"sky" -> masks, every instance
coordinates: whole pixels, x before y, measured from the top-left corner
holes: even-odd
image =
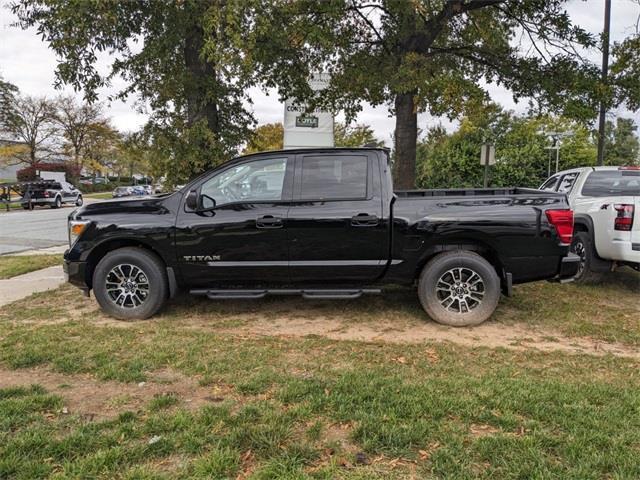
[[[17,19],[8,9],[9,0],[0,0],[0,74],[4,79],[16,85],[25,94],[53,97],[62,93],[83,96],[68,88],[61,91],[54,88],[54,73],[56,65],[56,56],[38,36],[35,29],[22,30],[12,25]],[[636,23],[640,14],[640,4],[635,0],[612,0],[611,42],[619,41],[635,32]],[[571,0],[566,7],[573,21],[589,31],[599,34],[603,24],[604,0]],[[259,124],[283,121],[284,107],[274,90],[265,92],[258,88],[252,88],[249,93],[253,101],[252,109]],[[378,138],[390,145],[395,122],[385,106],[372,107],[364,103],[356,122],[370,125]],[[137,111],[132,98],[128,102],[115,101],[106,104],[109,116],[114,126],[122,131],[135,131],[145,123],[147,115]],[[526,110],[527,102],[522,100],[516,104],[507,90],[495,85],[487,85],[488,90],[492,99],[507,109],[522,113]],[[427,114],[419,114],[419,126],[423,131],[439,123],[450,129],[456,124],[445,118],[434,118]],[[124,85],[123,80],[114,80],[113,84],[101,92],[101,100],[120,90]],[[640,112],[618,111],[609,114],[631,117],[640,125]],[[110,59],[106,55],[99,58],[100,67],[106,69]],[[599,64],[600,52],[593,51],[586,54]]]

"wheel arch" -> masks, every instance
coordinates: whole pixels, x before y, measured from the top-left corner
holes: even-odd
[[[143,240],[128,238],[112,238],[97,245],[93,248],[86,261],[85,276],[85,282],[89,288],[93,288],[93,274],[97,265],[109,252],[126,247],[132,247],[144,249],[154,254],[163,264],[167,272],[170,287],[175,284],[175,276],[172,269],[168,268],[166,259],[162,256],[160,252],[149,243]]]
[[[478,254],[490,263],[494,268],[499,278],[504,281],[506,277],[506,273],[502,262],[496,250],[490,245],[482,240],[458,238],[450,238],[429,246],[423,253],[416,265],[414,276],[414,280],[418,279],[426,264],[437,255],[444,252],[460,250],[471,251]]]
[[[594,228],[593,221],[589,215],[583,214],[575,214],[574,217],[574,231],[578,231],[587,232],[590,236],[593,241],[593,236]]]

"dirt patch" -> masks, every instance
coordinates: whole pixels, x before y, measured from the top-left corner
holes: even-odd
[[[369,322],[360,324],[325,318],[313,320],[293,317],[281,317],[251,321],[242,327],[222,330],[227,333],[233,333],[245,335],[299,337],[315,335],[337,340],[412,344],[432,342],[450,342],[469,347],[504,348],[518,350],[534,349],[547,352],[558,351],[567,353],[596,355],[601,356],[608,354],[640,360],[640,352],[635,348],[620,344],[605,343],[587,338],[571,338],[546,330],[539,330],[517,325],[507,325],[490,321],[476,327],[456,328],[446,327],[430,322],[407,325],[399,325],[394,322]]]
[[[165,395],[171,395],[178,398],[180,406],[190,409],[196,409],[207,404],[218,403],[234,395],[228,386],[215,385],[203,387],[198,384],[197,380],[168,370],[159,371],[149,375],[150,381],[135,384],[98,380],[89,375],[64,375],[39,368],[35,369],[5,370],[0,368],[0,387],[28,386],[34,384],[42,386],[49,392],[63,398],[64,406],[62,413],[79,415],[88,420],[100,420],[113,417],[124,411],[139,411],[154,398]]]
[[[501,307],[495,315],[496,319],[475,327],[455,328],[440,325],[428,319],[419,305],[413,291],[397,292],[384,298],[376,297],[345,302],[325,302],[279,297],[249,302],[243,301],[225,301],[215,302],[184,296],[172,301],[160,316],[152,321],[121,322],[106,316],[100,311],[94,299],[82,297],[69,285],[56,290],[56,315],[41,315],[40,311],[52,302],[50,296],[30,296],[28,307],[35,310],[34,314],[11,320],[16,323],[39,325],[72,321],[86,321],[96,326],[122,328],[146,328],[160,322],[173,328],[203,331],[250,338],[258,336],[301,337],[318,336],[335,340],[411,344],[435,342],[449,342],[472,348],[483,347],[495,349],[502,348],[521,351],[532,350],[601,356],[610,355],[640,360],[640,351],[637,347],[620,343],[609,343],[584,336],[569,336],[547,327],[539,326],[533,327],[517,320],[524,314],[508,306]],[[2,313],[0,317],[11,317],[8,313]],[[593,318],[591,322],[598,322],[599,318]]]

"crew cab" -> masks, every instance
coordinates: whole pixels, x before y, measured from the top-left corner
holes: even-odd
[[[502,292],[509,295],[514,284],[547,279],[568,280],[577,272],[578,256],[568,254],[574,220],[565,195],[531,189],[511,188],[393,191],[389,153],[384,148],[287,150],[253,154],[231,160],[191,181],[177,192],[163,197],[93,203],[77,210],[69,216],[70,247],[65,254],[65,268],[69,281],[88,293],[91,289],[104,312],[121,319],[147,318],[155,314],[178,289],[213,299],[242,299],[295,294],[317,299],[344,299],[383,292],[386,285],[415,285],[421,304],[432,319],[453,326],[477,325],[491,316]]]
[[[35,206],[44,206],[48,205],[52,208],[59,208],[64,204],[72,204],[76,206],[83,206],[83,200],[82,193],[71,184],[65,181],[59,181],[41,180],[43,181],[28,182],[25,191],[21,200],[21,204],[24,209],[31,209]]]
[[[580,267],[576,277],[577,281],[589,280],[594,272],[608,271],[620,266],[628,266],[640,271],[640,222],[635,218],[640,210],[640,167],[635,166],[621,167],[600,166],[578,168],[559,172],[545,181],[540,188],[545,191],[563,193],[567,195],[571,207],[575,213],[575,233],[570,250],[580,256]]]

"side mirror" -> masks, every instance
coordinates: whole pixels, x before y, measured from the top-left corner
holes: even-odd
[[[186,205],[189,210],[194,211],[198,210],[198,192],[195,190],[191,190],[187,195],[185,203]]]
[[[212,211],[216,206],[216,202],[213,198],[206,194],[200,194],[200,196],[196,190],[191,190],[187,195],[185,202],[186,207],[191,211],[199,213],[204,212]]]

